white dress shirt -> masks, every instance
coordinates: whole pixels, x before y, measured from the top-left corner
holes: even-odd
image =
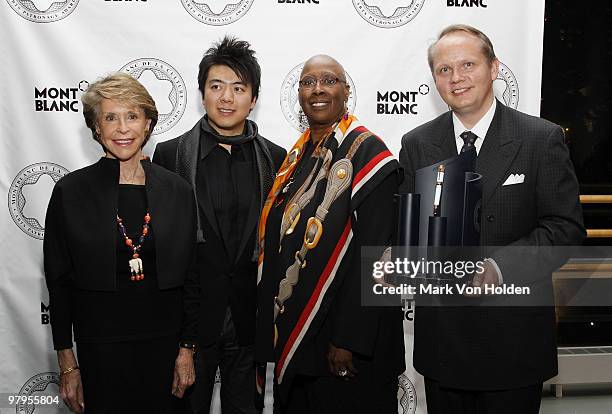
[[[452,115],[455,139],[456,143],[457,151],[459,155],[464,144],[464,140],[460,135],[466,131],[470,131],[478,137],[474,143],[477,155],[478,155],[494,116],[496,107],[496,101],[494,97],[493,100],[488,110],[485,114],[474,126],[471,130],[467,129],[453,111]],[[499,284],[504,285],[502,273],[495,260],[491,258],[484,259],[491,263],[497,272],[499,279]]]
[[[494,98],[488,110],[485,114],[474,126],[471,130],[466,128],[453,111],[453,114],[452,114],[455,138],[457,149],[457,153],[459,153],[464,144],[464,142],[460,135],[466,131],[470,131],[478,137],[474,143],[476,149],[476,153],[479,154],[481,148],[495,113],[496,101]]]

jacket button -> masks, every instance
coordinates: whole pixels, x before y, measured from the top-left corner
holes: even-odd
[[[486,219],[487,219],[488,222],[493,222],[494,218],[494,215],[488,215]]]

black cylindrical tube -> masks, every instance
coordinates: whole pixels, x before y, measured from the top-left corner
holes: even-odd
[[[419,227],[420,205],[420,194],[408,193],[394,194],[397,211],[396,213],[397,219],[397,223],[396,246],[419,246]]]
[[[446,246],[447,224],[447,218],[440,216],[435,217],[430,215],[428,226],[428,246]]]

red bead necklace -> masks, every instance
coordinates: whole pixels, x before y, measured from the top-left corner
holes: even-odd
[[[142,228],[142,232],[136,245],[132,241],[127,234],[122,218],[117,214],[116,218],[120,233],[125,240],[125,245],[133,251],[132,258],[129,263],[131,274],[130,280],[135,281],[140,281],[144,279],[143,261],[139,256],[139,252],[149,231],[149,224],[151,220],[151,216],[149,212],[147,212],[144,217],[144,223]]]

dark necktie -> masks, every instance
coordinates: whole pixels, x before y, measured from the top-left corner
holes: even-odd
[[[463,153],[473,148],[474,148],[474,144],[477,138],[477,137],[473,132],[469,131],[465,131],[459,135],[463,139],[464,143],[464,144],[459,152]]]

